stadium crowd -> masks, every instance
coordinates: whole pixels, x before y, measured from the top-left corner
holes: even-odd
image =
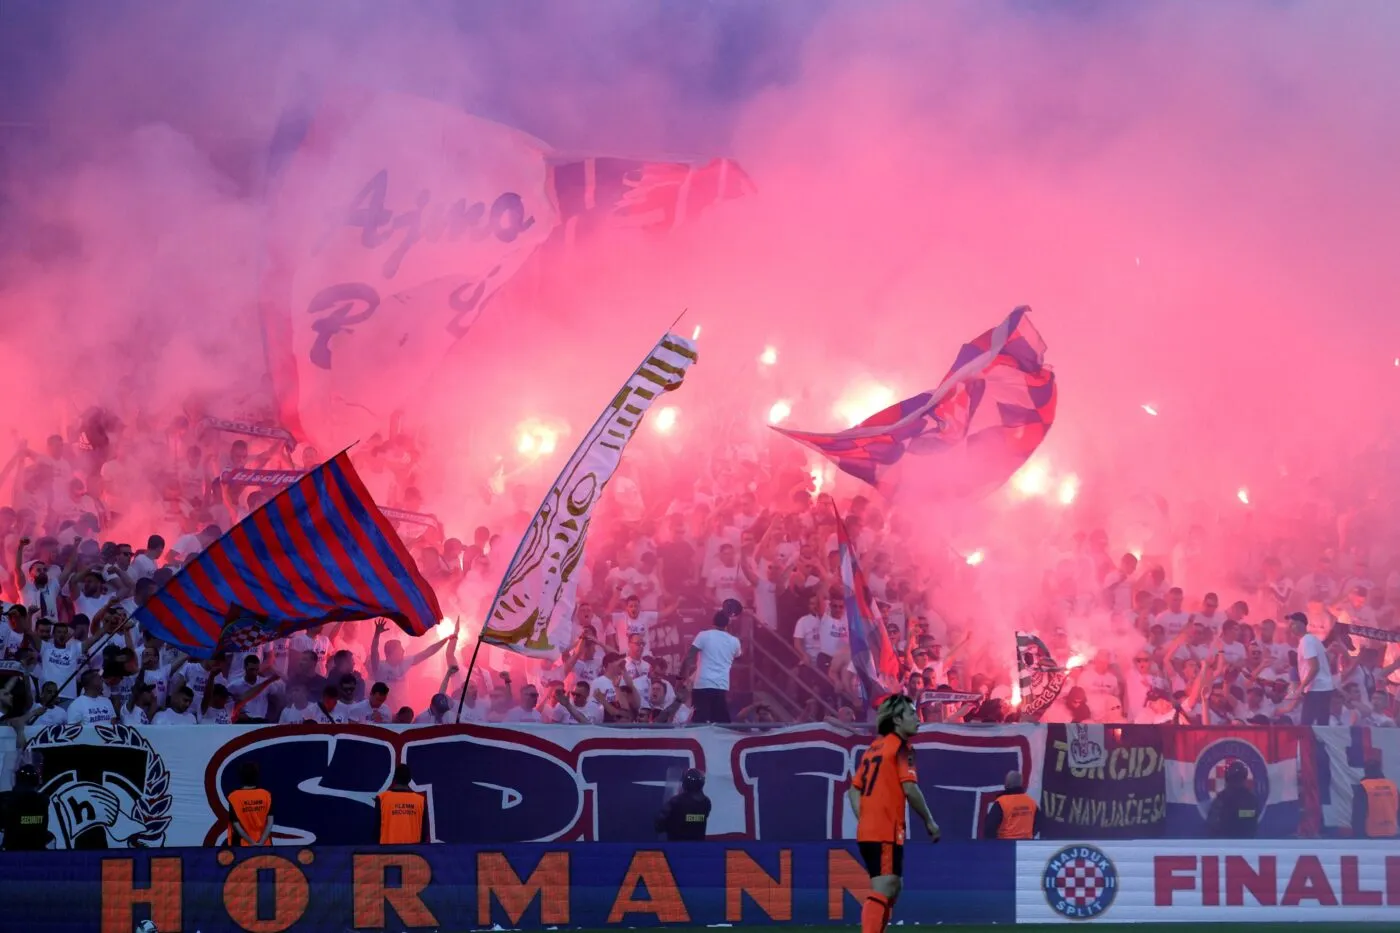
[[[416,641],[379,619],[317,627],[248,652],[195,661],[132,624],[129,617],[178,569],[276,491],[226,482],[240,469],[311,467],[319,453],[272,436],[240,436],[186,414],[159,431],[94,408],[36,450],[21,442],[0,474],[0,560],[5,608],[0,654],[11,676],[0,681],[0,717],[19,729],[116,719],[139,724],[301,722],[449,723],[463,721],[577,723],[683,723],[727,718],[697,702],[694,691],[728,687],[729,666],[767,663],[778,672],[729,697],[737,722],[857,720],[861,683],[852,660],[837,551],[836,510],[804,454],[787,442],[737,444],[713,454],[698,479],[687,457],[659,455],[642,470],[629,451],[594,522],[580,575],[571,640],[559,662],[539,662],[487,646],[462,693],[474,637],[451,619]],[[1390,501],[1381,491],[1352,502],[1319,477],[1272,517],[1255,508],[1234,524],[1174,526],[1161,499],[1148,500],[1157,530],[1131,553],[1098,527],[1078,527],[1068,510],[1034,552],[1041,568],[1010,610],[979,577],[982,554],[963,554],[869,495],[842,496],[841,515],[854,542],[903,684],[925,721],[1008,721],[1022,712],[1010,638],[1017,629],[1038,633],[1069,673],[1059,696],[1040,717],[1047,721],[1256,723],[1312,721],[1346,725],[1395,725],[1400,664],[1396,642],[1337,636],[1337,620],[1395,633],[1400,594],[1400,558],[1385,521]],[[396,526],[447,612],[472,624],[481,617],[534,504],[521,486],[500,487],[471,536],[455,537],[433,521]],[[380,504],[421,513],[416,442],[396,426],[351,452],[358,469]],[[705,648],[678,665],[655,652],[656,627],[682,614],[707,620],[730,599],[742,606],[739,659]],[[1359,468],[1387,477],[1389,460],[1379,451]],[[1325,698],[1325,711],[1306,713],[1309,692]],[[1350,478],[1337,489],[1369,488]],[[169,464],[154,474],[139,464]]]

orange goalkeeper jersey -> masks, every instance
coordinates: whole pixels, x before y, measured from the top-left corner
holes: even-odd
[[[903,844],[905,840],[907,807],[904,789],[905,783],[917,783],[912,750],[906,741],[892,733],[876,739],[866,751],[859,765],[853,786],[861,795],[856,841]]]

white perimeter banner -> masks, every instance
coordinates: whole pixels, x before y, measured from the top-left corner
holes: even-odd
[[[245,764],[257,764],[260,784],[273,794],[274,844],[356,845],[375,841],[374,796],[390,784],[396,764],[409,765],[415,787],[427,794],[432,841],[465,844],[565,841],[655,841],[654,816],[688,767],[703,770],[712,807],[710,837],[797,842],[853,838],[856,825],[844,793],[871,736],[819,724],[756,732],[712,726],[655,730],[576,726],[173,726],[151,727],[56,725],[35,733],[30,744],[51,801],[51,827],[61,849],[208,845],[214,843]],[[1008,770],[1032,776],[1031,793],[1038,793],[1044,742],[1040,726],[925,727],[914,739],[921,784],[946,836],[976,837]],[[911,828],[911,842],[923,841],[923,829]]]
[[[1080,922],[1102,919],[1107,923],[1182,922],[1285,922],[1392,921],[1400,931],[1400,842],[1315,840],[1255,841],[1194,840],[1147,842],[1062,843],[1038,842],[1017,845],[1017,923]]]

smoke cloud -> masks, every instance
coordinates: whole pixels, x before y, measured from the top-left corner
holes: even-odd
[[[0,288],[1,426],[32,441],[96,402],[156,432],[194,398],[216,414],[269,404],[255,302],[263,219],[258,168],[289,81],[298,76],[417,93],[521,128],[564,150],[625,154],[729,154],[746,167],[760,193],[713,211],[659,243],[616,239],[579,254],[536,304],[485,315],[405,409],[429,450],[428,504],[455,522],[470,522],[491,471],[515,462],[517,425],[535,417],[581,432],[666,325],[685,308],[681,331],[701,326],[701,361],[678,398],[675,433],[644,439],[638,457],[762,438],[771,406],[786,400],[794,426],[831,431],[864,400],[902,398],[937,384],[961,343],[1029,303],[1060,378],[1059,420],[1037,460],[1051,491],[1025,507],[1012,494],[920,517],[961,555],[986,548],[979,572],[1017,578],[1035,547],[1025,537],[1061,531],[1060,484],[1073,477],[1075,527],[1109,526],[1114,548],[1128,548],[1143,494],[1165,495],[1175,525],[1241,520],[1240,487],[1256,502],[1361,450],[1392,426],[1400,335],[1392,312],[1400,191],[1393,181],[1400,96],[1400,9],[1386,2],[1040,3],[653,4],[620,0],[587,4],[301,3],[39,5],[8,11],[7,44],[34,42],[52,55],[14,55],[5,103],[28,128],[5,131],[3,284]],[[512,481],[539,487],[568,453],[568,440]]]

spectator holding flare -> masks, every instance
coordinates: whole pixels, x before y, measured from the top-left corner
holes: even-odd
[[[883,699],[876,711],[877,738],[862,757],[858,773],[848,793],[848,799],[858,821],[857,834],[858,847],[872,881],[872,890],[862,909],[862,933],[884,933],[901,889],[907,805],[922,819],[932,841],[939,841],[940,831],[918,786],[909,740],[919,729],[919,720],[913,702],[901,693]]]
[[[449,648],[449,654],[455,654],[458,637],[458,629],[454,629],[453,633],[414,655],[406,656],[401,642],[395,639],[386,642],[382,661],[379,649],[380,639],[389,623],[383,618],[376,620],[370,646],[369,673],[388,686],[390,690],[401,689],[410,670],[433,656],[445,648]]]
[[[227,842],[228,846],[269,846],[274,823],[271,794],[259,786],[259,773],[257,763],[247,761],[240,769],[241,787],[228,794],[229,813],[228,818]]]

